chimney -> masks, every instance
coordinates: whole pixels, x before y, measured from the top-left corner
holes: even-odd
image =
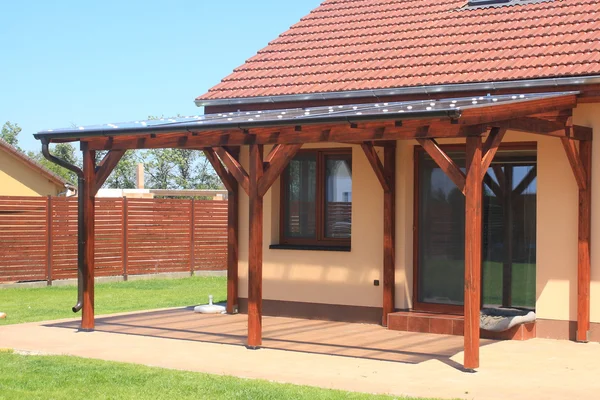
[[[143,163],[139,163],[137,164],[136,177],[136,185],[137,189],[144,189],[144,165]]]

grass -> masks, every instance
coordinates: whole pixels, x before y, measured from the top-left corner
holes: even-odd
[[[209,293],[213,295],[215,302],[226,301],[226,277],[190,277],[179,279],[158,279],[96,284],[95,289],[95,310],[97,315],[141,310],[202,304],[207,302]],[[61,287],[25,288],[16,288],[0,289],[0,311],[7,314],[7,319],[0,319],[0,326],[4,325],[76,317],[70,308],[76,303],[77,293],[77,288],[73,286]]]
[[[0,397],[7,400],[20,399],[70,399],[179,399],[208,399],[212,400],[227,399],[283,399],[332,400],[339,399],[364,400],[368,399],[381,400],[394,398],[387,396],[355,393],[304,386],[274,383],[260,380],[248,380],[231,377],[172,370],[129,364],[62,356],[42,356],[20,355],[9,352],[0,352]]]

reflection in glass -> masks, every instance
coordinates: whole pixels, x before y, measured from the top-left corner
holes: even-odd
[[[316,203],[316,153],[300,153],[289,163],[289,167],[286,169],[287,177],[287,207],[285,207],[285,234],[288,237],[301,238],[316,238],[316,223],[315,219],[316,215],[315,209]]]
[[[496,305],[530,307],[535,307],[536,229],[536,156],[534,150],[520,151],[499,151],[484,180],[483,199],[482,264],[483,284],[482,288],[484,305],[491,306]],[[418,200],[418,302],[429,303],[462,305],[464,298],[464,228],[465,198],[452,182],[425,153],[419,153]],[[448,153],[464,171],[464,152]]]
[[[343,156],[326,156],[326,163],[325,186],[326,195],[325,208],[325,236],[328,238],[351,238],[351,232],[352,191],[352,182],[351,161],[349,156]]]

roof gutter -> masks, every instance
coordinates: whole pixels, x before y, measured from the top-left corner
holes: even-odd
[[[74,313],[75,313],[81,310],[83,305],[84,265],[83,255],[85,248],[84,236],[85,224],[83,217],[83,196],[84,176],[83,172],[80,168],[65,161],[51,154],[49,150],[49,140],[45,139],[42,139],[42,152],[45,158],[52,162],[73,172],[78,176],[78,188],[77,192],[78,196],[78,210],[77,219],[78,223],[77,227],[78,233],[78,255],[77,259],[78,269],[78,291],[77,304],[71,308]]]
[[[362,98],[373,98],[378,99],[383,97],[407,95],[429,95],[443,93],[449,93],[473,91],[491,91],[530,88],[551,87],[556,88],[564,86],[596,84],[600,84],[600,75],[591,76],[556,78],[473,83],[406,87],[386,89],[350,91],[331,92],[321,93],[242,98],[206,100],[195,100],[196,107],[255,104],[311,101]]]

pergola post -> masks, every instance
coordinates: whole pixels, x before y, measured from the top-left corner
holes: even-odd
[[[93,330],[95,326],[94,315],[94,253],[95,239],[94,230],[95,224],[94,220],[95,210],[96,178],[95,155],[95,151],[87,149],[87,146],[83,146],[83,169],[84,181],[83,190],[79,194],[83,199],[83,207],[82,211],[83,223],[83,237],[78,239],[84,243],[83,260],[83,296],[82,313],[81,330]]]
[[[233,174],[224,167],[213,148],[204,148],[204,154],[228,191],[228,217],[227,240],[227,301],[226,310],[228,314],[238,313],[238,286],[239,278],[238,273],[239,269],[238,264],[239,217],[238,213],[239,201],[239,188],[238,183]],[[229,150],[227,153],[235,163],[239,161],[239,148]]]
[[[251,348],[256,348],[262,345],[262,271],[263,239],[263,197],[259,192],[259,181],[263,175],[263,145],[251,144],[249,154],[250,154],[249,169],[249,248],[248,271],[248,340],[247,345]]]
[[[383,288],[382,311],[382,325],[387,326],[388,314],[393,313],[395,309],[395,220],[396,216],[395,211],[395,180],[396,142],[388,142],[384,143],[384,163],[382,164],[372,142],[361,143],[361,147],[384,191],[384,208],[383,217],[384,221],[383,256]]]
[[[592,182],[591,178],[592,146],[592,141],[580,141],[579,152],[579,158],[585,174],[585,187],[579,189],[578,225],[578,277],[577,294],[578,292],[577,327],[576,340],[580,342],[585,342],[589,341],[590,322],[590,293],[591,271],[590,237],[591,235],[591,196]]]
[[[589,342],[590,318],[591,253],[590,248],[591,224],[591,182],[592,140],[580,140],[578,150],[574,140],[570,138],[575,128],[572,124],[572,120],[568,119],[565,131],[567,136],[560,138],[572,169],[579,191],[578,218],[578,256],[577,279],[577,321],[576,342]]]
[[[469,369],[479,368],[480,321],[481,293],[482,234],[482,140],[480,136],[466,138],[466,172],[465,195],[466,199],[465,210],[465,270],[464,293],[464,368]]]
[[[389,190],[384,192],[384,254],[383,277],[383,326],[387,326],[387,316],[395,311],[395,232],[396,210],[396,194],[395,190],[396,172],[396,143],[392,142],[384,147],[384,174],[389,186]]]

